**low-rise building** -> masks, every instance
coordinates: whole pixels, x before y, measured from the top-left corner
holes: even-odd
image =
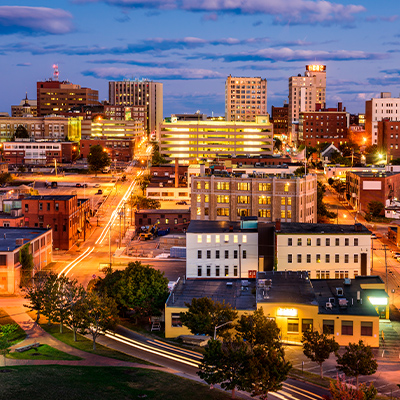
[[[190,220],[190,209],[142,209],[135,212],[135,225],[138,229],[142,226],[149,226],[156,225],[159,230],[164,230],[169,228],[172,233],[181,232],[185,232],[189,226]]]
[[[132,161],[134,156],[135,150],[136,139],[132,138],[125,138],[115,139],[111,138],[107,139],[102,139],[98,138],[96,139],[81,139],[80,144],[80,153],[81,157],[85,158],[89,155],[91,146],[98,145],[102,146],[104,150],[108,153],[112,161],[119,161],[128,162]]]
[[[378,128],[377,132],[378,140],[378,147],[383,154],[386,159],[386,163],[388,164],[395,159],[400,158],[399,138],[400,130],[400,121],[392,121],[388,118],[381,119],[383,120],[377,122]]]
[[[136,120],[111,120],[100,118],[96,118],[93,120],[81,120],[81,135],[82,139],[135,139],[144,136],[144,126],[142,121]]]
[[[360,275],[370,275],[371,267],[371,232],[361,224],[351,225],[288,223],[276,223],[276,248],[277,270],[282,271],[290,270],[295,271],[307,271],[309,279],[352,279]]]
[[[0,294],[14,294],[18,289],[20,285],[22,268],[20,261],[20,251],[25,245],[29,245],[29,251],[33,258],[34,269],[32,274],[36,271],[40,270],[52,261],[52,231],[48,229],[26,228],[23,227],[13,228],[0,227]]]

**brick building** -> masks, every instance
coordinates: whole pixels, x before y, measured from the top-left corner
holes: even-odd
[[[279,137],[282,141],[286,141],[288,136],[288,119],[289,119],[288,115],[289,105],[285,103],[283,107],[276,107],[272,106],[271,111],[271,119],[273,123],[274,131],[274,137]]]
[[[385,156],[388,164],[394,159],[400,158],[399,138],[400,132],[400,121],[391,121],[387,118],[377,122],[378,126],[378,147]]]
[[[119,161],[128,162],[132,161],[134,155],[135,149],[135,139],[115,139],[109,138],[111,139],[81,139],[80,144],[80,154],[83,158],[87,158],[87,157],[90,152],[90,147],[96,145],[101,145],[108,153],[112,161]]]
[[[368,212],[368,204],[372,201],[377,201],[385,205],[387,199],[400,198],[400,172],[382,172],[378,173],[372,172],[362,172],[348,171],[346,174],[346,190],[350,203],[354,208],[363,212]],[[382,215],[385,213],[382,210]]]
[[[135,225],[137,228],[143,226],[156,224],[159,230],[164,230],[170,227],[171,233],[183,232],[186,231],[190,222],[190,209],[149,209],[147,210],[138,210],[135,214]]]
[[[26,197],[21,200],[22,211],[24,215],[24,225],[28,227],[52,228],[53,232],[53,247],[64,250],[69,250],[81,236],[85,237],[86,230],[90,228],[90,223],[88,219],[90,211],[90,204],[88,199],[77,199],[77,195],[49,195],[47,196],[30,196]]]

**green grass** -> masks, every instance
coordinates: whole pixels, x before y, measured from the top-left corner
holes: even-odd
[[[23,400],[49,399],[66,400],[85,400],[89,399],[104,400],[114,399],[123,400],[139,399],[145,394],[147,399],[156,400],[227,400],[231,398],[230,393],[225,393],[215,389],[210,391],[209,386],[159,371],[131,368],[115,367],[37,366],[30,366],[6,367],[9,372],[1,374],[0,398],[5,398]]]
[[[15,333],[11,336],[10,345],[11,346],[15,344],[20,342],[26,338],[26,334],[24,330],[18,325],[18,327]],[[0,325],[15,324],[16,324],[9,314],[8,314],[4,311],[5,310],[0,308]]]
[[[18,359],[23,360],[21,359],[48,360],[67,360],[69,361],[82,360],[82,358],[63,352],[48,345],[44,344],[39,346],[39,347],[35,349],[31,349],[20,353],[15,351],[7,355],[7,358]]]

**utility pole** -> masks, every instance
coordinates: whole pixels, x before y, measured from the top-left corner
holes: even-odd
[[[239,276],[240,280],[242,278],[241,275],[241,244],[237,245],[239,246]]]
[[[111,221],[109,224],[109,258],[110,268],[112,264],[111,251]]]
[[[385,258],[385,265],[386,281],[386,291],[388,294],[388,276],[387,259],[387,252],[386,254],[387,249],[387,245],[386,244],[382,245],[384,246]]]
[[[121,246],[121,232],[122,216],[122,210],[120,210],[119,213],[120,220],[119,227],[120,228],[119,231],[119,239],[118,248],[122,247]]]

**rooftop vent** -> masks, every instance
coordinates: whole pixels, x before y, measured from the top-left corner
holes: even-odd
[[[233,283],[231,282],[227,282],[226,285],[227,288],[232,288],[233,287]]]
[[[347,278],[345,278],[344,281],[344,285],[346,286],[350,286],[351,284],[351,279]]]
[[[338,287],[337,286],[336,291],[337,296],[342,296],[344,295],[343,288]]]

